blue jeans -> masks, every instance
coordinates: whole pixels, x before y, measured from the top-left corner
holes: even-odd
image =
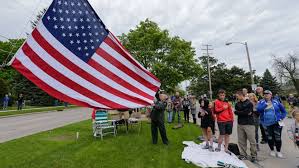
[[[173,122],[175,119],[176,112],[178,116],[178,123],[180,123],[180,110],[176,110],[176,108],[173,112]]]
[[[167,119],[168,123],[171,123],[172,122],[172,118],[173,112],[171,111],[167,111]]]
[[[6,110],[8,106],[8,101],[4,101],[3,104],[3,110]]]

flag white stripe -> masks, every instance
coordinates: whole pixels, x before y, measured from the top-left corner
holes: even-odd
[[[148,72],[150,73],[146,68],[137,61],[135,59],[129,52],[126,52],[128,51],[124,49],[123,46],[120,45],[118,41],[120,40],[116,39],[115,39],[114,35],[110,32],[108,36],[108,38],[109,38],[115,42],[122,50],[123,51],[131,58],[133,59],[135,63],[139,65],[143,70]],[[159,85],[160,87],[160,82],[159,82],[155,79],[152,79],[155,81],[159,83]]]
[[[58,91],[59,92],[64,94],[70,97],[79,101],[84,102],[90,105],[95,107],[99,107],[107,109],[110,109],[110,107],[108,107],[89,98],[81,94],[66,86],[50,76],[42,70],[36,65],[27,57],[23,51],[24,50],[19,50],[17,54],[16,59],[20,61],[24,67],[25,67],[33,74],[38,78],[43,81],[51,87]]]
[[[146,93],[150,95],[154,95],[155,93],[155,92],[148,88],[143,85],[122,71],[117,68],[109,62],[104,59],[98,54],[96,53],[98,55],[94,55],[92,58],[93,60],[102,65],[105,65],[106,68],[114,74],[126,81],[137,88],[141,89],[142,90]]]
[[[86,63],[73,54],[73,53],[66,48],[54,37],[53,36],[42,23],[40,24],[39,24],[37,28],[40,33],[47,41],[47,42],[55,48],[59,48],[59,52],[63,55],[71,62],[79,67],[94,77],[100,80],[110,86],[116,89],[121,91],[120,88],[123,90],[126,90],[126,94],[127,93],[131,92],[126,88],[119,84],[115,82]],[[153,92],[147,94],[153,95],[152,93]],[[143,86],[138,86],[138,88],[142,87]]]
[[[119,61],[125,66],[131,70],[135,72],[141,77],[150,83],[158,87],[160,87],[160,83],[159,83],[151,77],[146,73],[138,68],[116,51],[107,44],[108,43],[103,42],[99,47],[106,51],[109,55],[113,57],[117,60]]]
[[[27,43],[30,47],[30,48],[38,55],[43,57],[39,57],[42,59],[46,62],[53,68],[57,70],[59,72],[63,72],[61,74],[70,80],[74,81],[74,82],[83,87],[96,94],[109,100],[113,102],[118,103],[124,106],[132,108],[133,107],[141,107],[144,105],[137,104],[135,103],[119,97],[108,92],[91,83],[75,73],[67,68],[66,67],[51,56],[32,38],[34,37],[30,37],[27,39]]]

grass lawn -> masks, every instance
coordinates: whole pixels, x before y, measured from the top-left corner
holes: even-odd
[[[31,105],[31,108],[26,108],[22,110],[18,111],[17,110],[15,111],[0,111],[0,117],[3,116],[15,115],[22,114],[31,113],[40,112],[55,111],[59,111],[65,109],[63,106],[49,107],[32,107]],[[76,106],[70,106],[67,108],[74,108],[78,106]]]
[[[19,139],[0,144],[0,167],[7,168],[59,168],[135,168],[195,168],[196,166],[187,163],[181,159],[181,154],[183,150],[183,146],[182,141],[189,140],[195,140],[201,132],[199,128],[192,124],[186,124],[183,128],[176,130],[171,129],[173,125],[166,124],[168,137],[170,141],[170,146],[163,145],[159,137],[158,145],[151,145],[150,124],[144,123],[139,135],[136,127],[130,130],[129,134],[126,134],[124,130],[120,130],[116,138],[111,135],[105,136],[103,141],[96,139],[92,136],[91,121],[84,121],[82,122],[70,125],[50,131],[48,131]],[[76,132],[80,132],[80,136],[78,141],[75,140]]]

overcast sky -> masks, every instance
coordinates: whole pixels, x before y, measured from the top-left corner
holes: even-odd
[[[224,0],[220,1],[204,0],[120,0],[88,0],[92,5],[109,30],[118,36],[122,33],[126,33],[137,25],[142,20],[148,18],[158,23],[162,29],[168,29],[172,35],[177,35],[187,40],[192,42],[193,47],[196,48],[197,56],[201,55],[203,51],[201,49],[203,44],[209,44],[214,46],[213,56],[230,66],[236,65],[248,70],[248,66],[245,47],[239,44],[235,44],[230,46],[225,46],[225,42],[229,41],[240,42],[248,42],[253,69],[257,70],[257,74],[262,74],[266,68],[271,68],[271,54],[284,55],[290,52],[299,52],[299,0],[293,0]],[[0,9],[0,34],[10,38],[26,37],[26,32],[30,32],[31,30],[29,21],[33,19],[39,10],[49,6],[52,0],[0,0],[1,4]],[[0,40],[4,40],[1,36]]]

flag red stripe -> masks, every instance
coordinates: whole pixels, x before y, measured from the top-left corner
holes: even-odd
[[[74,64],[66,58],[59,52],[47,42],[39,32],[36,28],[32,33],[32,36],[47,53],[54,58],[59,62],[72,71],[93,84],[106,91],[119,97],[138,104],[144,105],[148,105],[148,102],[145,101],[139,98],[134,97],[126,94],[126,93],[121,92],[118,90],[95,78],[91,75],[82,69],[78,66]]]
[[[94,60],[92,59],[91,58],[88,62],[88,64],[94,68],[101,73],[106,75],[109,78],[114,81],[119,83],[123,86],[136,93],[148,99],[153,100],[154,98],[154,97],[149,95],[143,91],[132,85],[126,81],[114,74],[106,68]]]
[[[124,47],[121,46],[123,46],[115,36],[110,32],[111,36],[112,35],[119,45],[116,45],[109,37],[104,40],[107,44],[120,54],[133,64],[139,68],[144,72],[150,76],[155,80],[158,82],[160,82],[160,80],[154,75],[148,71],[146,70],[137,63],[136,62],[133,58],[123,51],[124,50],[129,53]],[[121,47],[123,48],[120,48]]]
[[[25,43],[22,48],[23,51],[28,58],[36,65],[42,70],[50,76],[61,83],[70,88],[95,101],[109,107],[115,107],[121,109],[125,109],[128,108],[124,106],[109,100],[99,95],[98,95],[91,91],[83,87],[77,83],[69,79],[59,72],[50,66],[35,53],[30,47],[27,43]]]
[[[95,52],[99,55],[93,55],[95,56],[99,56],[103,58],[110,63],[120,70],[122,71],[137,81],[141,82],[143,85],[152,90],[156,92],[159,88],[138,75],[137,73],[131,70],[109,54],[104,50],[101,48],[100,48]]]
[[[60,100],[66,101],[72,104],[74,104],[85,107],[91,107],[91,105],[81,101],[79,101],[64,94],[58,91],[47,84],[36,76],[29,70],[16,58],[13,62],[12,64],[12,68],[13,67],[16,69],[24,76],[32,82],[37,86],[46,92],[50,95]]]

